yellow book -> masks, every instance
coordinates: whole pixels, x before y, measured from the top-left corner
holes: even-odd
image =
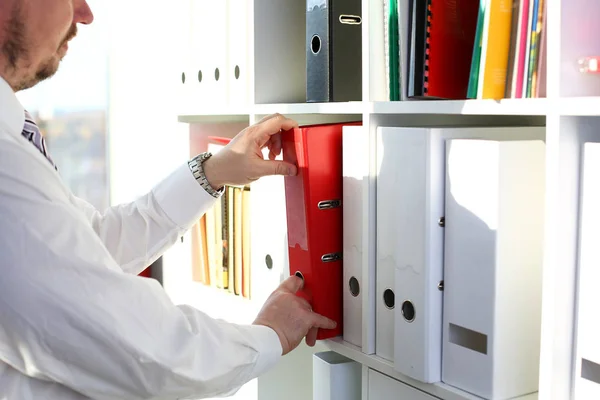
[[[209,267],[208,260],[206,236],[206,219],[204,215],[192,228],[192,276],[193,280],[202,283],[206,285],[210,285]]]
[[[233,229],[234,235],[234,293],[237,295],[242,295],[243,275],[242,231],[243,206],[242,201],[242,194],[243,188],[236,187],[234,190],[234,211],[233,215],[234,221],[234,225]]]
[[[486,54],[485,59],[482,96],[483,99],[500,99],[504,98],[507,75],[507,68],[510,44],[512,9],[512,0],[489,0],[489,7],[486,12],[489,10],[489,26],[487,34]]]
[[[242,295],[246,298],[250,298],[250,278],[251,274],[250,259],[250,211],[250,186],[246,186],[243,191],[242,196]]]

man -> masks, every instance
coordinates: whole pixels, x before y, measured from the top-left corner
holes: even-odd
[[[114,207],[102,213],[75,196],[65,187],[34,122],[15,97],[15,93],[53,75],[76,32],[76,24],[90,24],[94,18],[85,0],[0,0],[0,400],[138,399],[174,399],[211,397],[230,393],[275,365],[279,358],[296,347],[305,338],[309,346],[315,343],[316,329],[332,329],[336,323],[312,312],[308,303],[294,294],[302,285],[301,278],[289,277],[269,298],[252,325],[242,326],[215,320],[188,306],[174,306],[156,281],[135,276],[158,257],[201,217],[220,195],[224,184],[245,184],[268,174],[296,174],[296,167],[273,159],[282,150],[279,132],[296,126],[295,122],[276,114],[241,132],[227,147],[213,157],[202,156],[185,163],[145,196],[131,204]],[[270,147],[270,161],[262,158],[261,147]]]

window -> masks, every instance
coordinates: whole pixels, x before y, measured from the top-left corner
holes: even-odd
[[[108,7],[106,0],[87,0],[97,18],[91,26],[78,26],[78,35],[72,41],[68,52],[55,76],[27,90],[17,94],[22,104],[32,115],[46,138],[48,149],[65,183],[75,194],[102,210],[109,206],[107,111],[107,87],[108,31],[106,27],[106,18],[102,17]]]

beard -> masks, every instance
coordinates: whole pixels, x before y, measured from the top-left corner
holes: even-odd
[[[8,62],[8,67],[14,72],[18,73],[17,69],[21,68],[25,70],[31,69],[31,64],[29,48],[26,33],[26,28],[25,19],[21,7],[21,2],[16,2],[10,19],[6,28],[6,39],[1,48],[3,54]],[[14,83],[13,90],[18,91],[27,89],[33,87],[38,83],[51,77],[57,72],[59,65],[60,59],[57,60],[56,54],[52,56],[35,66],[34,73],[21,77],[20,81]],[[67,42],[75,36],[77,32],[77,25],[72,25],[64,39],[60,44],[58,50]]]

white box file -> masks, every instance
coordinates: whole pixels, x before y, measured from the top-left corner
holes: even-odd
[[[445,238],[445,268],[443,354],[443,382],[486,399],[507,399],[536,392],[538,385],[541,314],[541,296],[545,176],[545,144],[541,141],[452,140],[447,143]]]
[[[389,355],[395,362],[395,369],[408,376],[426,382],[436,382],[440,380],[441,370],[442,294],[438,287],[443,280],[443,227],[438,223],[443,216],[444,180],[444,132],[422,128],[381,128],[379,134],[378,158],[380,157],[377,200],[378,204],[378,282],[383,290],[386,283],[394,288],[396,305],[391,319],[378,324],[379,333],[377,338],[385,338],[384,345],[393,347],[383,349],[383,355]],[[379,316],[386,311],[381,306]],[[383,293],[379,293],[378,302]],[[450,134],[457,131],[446,131]]]
[[[194,105],[214,106],[226,104],[228,91],[227,76],[226,72],[227,66],[227,32],[226,25],[221,21],[226,21],[227,2],[222,0],[218,1],[208,0],[191,0],[191,59],[190,99]]]
[[[575,400],[593,399],[600,398],[600,321],[598,317],[598,306],[600,302],[600,293],[597,286],[600,278],[600,255],[597,250],[600,243],[600,143],[585,143],[583,150],[583,164],[582,173],[580,226],[579,286],[576,331],[575,374]]]
[[[444,230],[443,226],[445,187],[446,141],[453,138],[478,138],[512,140],[544,139],[544,129],[535,127],[493,128],[470,127],[466,128],[414,128],[380,127],[378,131],[377,236],[377,326],[378,354],[387,359],[392,355],[395,370],[415,379],[429,383],[441,381],[443,291],[442,293]],[[392,314],[383,302],[383,293],[392,287],[396,306]]]
[[[343,130],[343,193],[342,197],[343,219],[343,339],[348,342],[363,349],[363,324],[368,323],[363,317],[363,300],[364,296],[363,273],[363,234],[367,228],[365,216],[365,205],[368,200],[369,180],[369,135],[365,128],[358,126],[345,126]]]
[[[190,102],[190,96],[193,72],[191,62],[192,49],[191,14],[192,10],[191,3],[192,0],[182,0],[177,2],[173,5],[177,10],[178,22],[176,25],[176,42],[174,45],[177,49],[176,67],[174,70],[174,74],[171,79],[176,90],[177,111],[181,113],[185,113]]]
[[[229,104],[246,106],[250,104],[249,88],[251,69],[250,71],[249,54],[250,39],[252,36],[249,29],[250,17],[250,10],[252,3],[247,0],[227,0],[227,54],[226,69],[224,73],[227,83],[227,88],[228,92],[227,97]]]
[[[362,391],[362,368],[361,364],[332,351],[327,351],[313,354],[313,400],[360,400]]]

